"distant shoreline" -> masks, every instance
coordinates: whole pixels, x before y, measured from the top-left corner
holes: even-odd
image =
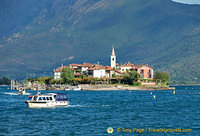
[[[175,90],[175,88],[173,87],[166,87],[152,86],[153,87],[147,86],[149,87],[143,86],[138,86],[134,87],[128,86],[129,87],[119,86],[111,86],[107,87],[101,86],[98,87],[94,86],[89,86],[91,87],[83,88],[83,91],[116,91],[127,90],[131,91],[132,90],[144,91],[148,91],[163,90]]]
[[[181,84],[179,85],[169,85],[172,86],[200,86],[200,84]]]
[[[0,85],[1,86],[11,86],[9,85]]]

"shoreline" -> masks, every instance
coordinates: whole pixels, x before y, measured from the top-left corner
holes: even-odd
[[[131,91],[132,90],[145,91],[149,91],[164,90],[175,90],[175,87],[165,87],[153,86],[149,87],[151,86],[138,86],[134,87],[130,86],[124,87],[126,86],[91,86],[89,87],[81,89],[84,91],[122,91],[127,90]]]

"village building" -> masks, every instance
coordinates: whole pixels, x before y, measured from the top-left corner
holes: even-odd
[[[104,77],[106,76],[105,69],[106,68],[101,65],[97,64],[98,65],[95,65],[92,67],[88,69],[88,75],[90,76],[99,78]]]
[[[74,69],[78,69],[79,65],[80,64],[71,64],[70,63],[69,68],[73,69],[72,68]]]
[[[120,71],[123,72],[127,72],[135,66],[129,62],[126,63],[120,66]]]
[[[112,78],[112,76],[114,73],[114,69],[109,66],[105,66],[105,74],[106,78]]]
[[[136,71],[139,73],[140,77],[140,79],[153,79],[153,68],[147,65],[135,65],[129,62],[126,63],[120,66],[118,65],[120,64],[116,63],[116,57],[114,47],[112,49],[112,53],[110,57],[110,66],[105,66],[99,65],[99,61],[97,64],[86,63],[80,64],[70,64],[68,67],[73,70],[75,78],[76,77],[82,77],[83,75],[88,76],[90,76],[98,78],[104,77],[109,78],[111,79],[113,75],[118,76],[122,76],[124,72],[125,73],[132,71]],[[63,67],[64,68],[68,66],[63,66],[63,65],[55,70],[54,71],[54,79],[56,80],[61,79],[61,75]]]
[[[134,65],[136,66],[132,67],[133,68],[129,70],[133,70],[136,71],[140,74],[140,78],[143,79],[153,79],[153,68],[147,65]]]
[[[94,66],[94,64],[88,63],[84,63],[78,66],[81,70],[81,73],[87,73],[87,70],[92,67]]]
[[[124,73],[119,70],[117,69],[116,68],[114,74],[117,76],[122,76],[123,74]]]
[[[59,67],[56,69],[54,69],[54,80],[58,80],[61,79],[61,75],[63,68],[67,68],[67,66],[60,65],[62,66],[60,67]]]

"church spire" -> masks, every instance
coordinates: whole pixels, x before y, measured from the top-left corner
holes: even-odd
[[[112,51],[112,55],[110,56],[115,56],[114,46],[113,45]]]
[[[112,49],[111,60],[111,68],[116,68],[116,58],[114,49],[114,45]]]

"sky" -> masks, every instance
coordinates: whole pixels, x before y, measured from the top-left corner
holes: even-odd
[[[172,1],[181,3],[190,4],[200,4],[200,0],[172,0]]]

